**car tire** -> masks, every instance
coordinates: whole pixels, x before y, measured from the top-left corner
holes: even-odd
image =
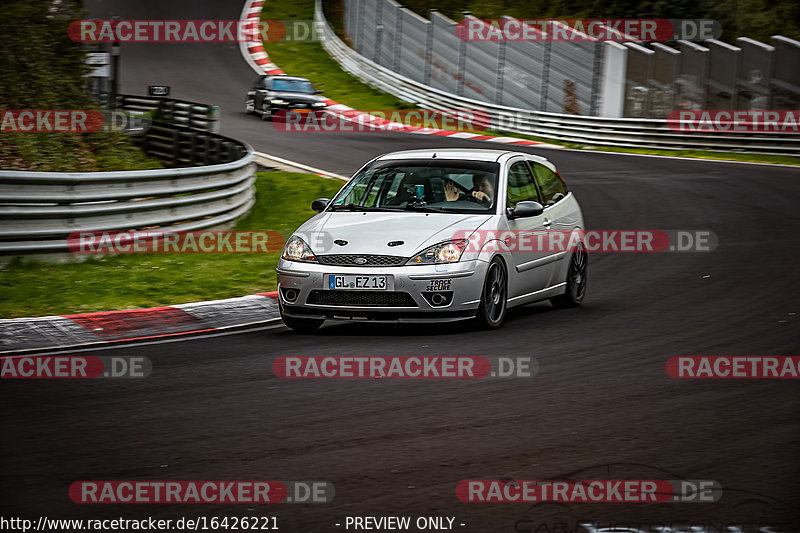
[[[489,265],[481,294],[481,302],[477,311],[476,320],[479,327],[483,329],[495,329],[501,326],[506,314],[507,308],[507,275],[503,261],[497,257],[492,259]]]
[[[254,99],[252,98],[247,98],[245,104],[245,112],[247,115],[251,115],[255,113],[255,106]]]
[[[270,106],[266,104],[262,105],[261,115],[261,119],[265,121],[271,121],[272,117],[272,110]]]
[[[565,293],[550,299],[553,306],[557,308],[573,308],[581,306],[586,292],[588,268],[588,254],[583,244],[579,244],[577,249],[572,253],[567,273]]]
[[[285,316],[281,306],[280,313],[281,319],[286,326],[295,332],[301,334],[313,334],[321,327],[324,322],[324,319],[314,319],[293,317]]]

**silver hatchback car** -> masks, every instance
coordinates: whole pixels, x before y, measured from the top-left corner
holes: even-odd
[[[535,155],[503,150],[428,149],[387,153],[365,164],[332,199],[315,199],[311,208],[319,213],[296,230],[285,245],[277,267],[280,312],[285,325],[298,332],[316,331],[326,319],[409,322],[475,319],[484,328],[498,328],[503,322],[507,308],[548,299],[557,307],[580,306],[586,292],[587,254],[580,236],[585,227],[579,204],[551,162]],[[567,248],[542,244],[541,235],[579,235]]]

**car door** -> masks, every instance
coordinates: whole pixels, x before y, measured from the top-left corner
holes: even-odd
[[[562,281],[561,273],[565,273],[565,259],[569,257],[568,247],[570,232],[582,224],[579,210],[575,208],[575,202],[568,199],[569,192],[565,183],[555,170],[539,162],[529,160],[542,200],[541,204],[545,207],[543,224],[552,231],[551,240],[561,251],[555,250],[552,256],[554,268],[554,273],[558,273],[554,278],[554,282]],[[555,241],[556,237],[561,237],[564,241]],[[559,245],[558,242],[563,242],[563,246]]]
[[[548,286],[552,276],[553,266],[549,258],[551,254],[547,249],[537,246],[537,234],[542,235],[550,228],[546,223],[546,215],[521,218],[507,219],[507,227],[513,234],[511,241],[511,254],[514,264],[514,271],[509,273],[509,292],[511,297],[520,297],[543,289]],[[532,172],[523,158],[509,163],[506,197],[507,207],[512,209],[519,201],[532,201],[542,203]]]

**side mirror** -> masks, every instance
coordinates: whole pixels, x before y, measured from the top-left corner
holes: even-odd
[[[540,203],[533,201],[522,201],[517,203],[513,209],[507,209],[507,215],[510,219],[531,217],[541,215],[545,209]]]
[[[323,91],[319,89],[316,89],[312,92],[315,94],[322,94]]]
[[[318,198],[312,202],[311,206],[312,210],[316,211],[316,212],[320,213],[324,211],[331,199],[325,198]]]

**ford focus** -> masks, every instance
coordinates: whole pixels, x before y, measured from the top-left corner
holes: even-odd
[[[474,320],[485,329],[501,326],[508,308],[549,299],[555,307],[581,306],[587,286],[587,253],[580,238],[564,249],[537,245],[535,236],[554,232],[580,235],[585,226],[579,204],[551,161],[535,155],[505,150],[431,149],[402,151],[383,155],[367,163],[343,187],[333,199],[319,198],[311,206],[318,214],[299,227],[287,241],[277,267],[280,312],[285,325],[298,332],[315,331],[326,320],[365,320],[399,322]]]

